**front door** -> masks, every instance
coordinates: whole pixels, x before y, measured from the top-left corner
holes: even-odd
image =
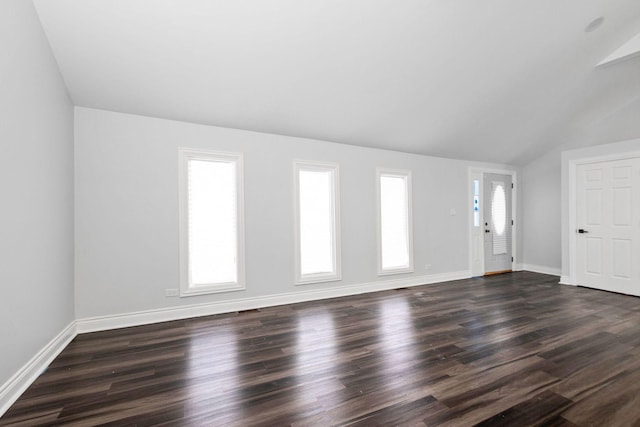
[[[576,169],[576,280],[579,285],[628,294],[640,295],[640,184],[640,158],[629,159],[578,165]]]
[[[511,207],[512,197],[512,177],[508,175],[486,173],[483,177],[484,185],[484,199],[488,202],[484,202],[484,252],[485,274],[493,274],[512,270],[512,211]]]

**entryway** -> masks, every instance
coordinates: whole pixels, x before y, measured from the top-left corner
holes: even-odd
[[[511,229],[513,224],[511,200],[512,184],[511,175],[485,173],[483,178],[484,184],[484,194],[487,201],[484,205],[484,265],[485,275],[507,272],[512,271],[512,254]]]
[[[471,196],[470,241],[470,258],[471,273],[474,277],[514,271],[516,225],[515,220],[515,187],[516,175],[514,171],[502,171],[475,169],[470,169],[469,180]]]

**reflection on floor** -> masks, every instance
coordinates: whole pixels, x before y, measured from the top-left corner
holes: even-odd
[[[557,284],[557,277],[521,272],[356,296],[88,334],[78,336],[0,420],[0,425],[22,422],[26,425],[66,424],[89,425],[112,423],[119,425],[419,425],[535,425],[545,422],[552,425],[632,425],[640,420],[640,298]]]

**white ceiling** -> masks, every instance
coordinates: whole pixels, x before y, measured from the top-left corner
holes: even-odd
[[[33,0],[75,105],[157,117],[447,157],[525,164],[558,143],[575,126],[586,126],[635,101],[640,95],[640,61],[636,58],[621,64],[595,66],[640,31],[640,0],[314,0]],[[599,30],[586,34],[585,26],[600,15],[606,18]]]

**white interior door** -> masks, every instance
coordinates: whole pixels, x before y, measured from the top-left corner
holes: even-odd
[[[640,158],[587,164],[577,166],[576,189],[576,280],[579,285],[628,294],[640,295],[640,217]]]
[[[484,254],[485,274],[510,271],[512,266],[512,177],[508,175],[486,173],[483,177],[484,189]]]

